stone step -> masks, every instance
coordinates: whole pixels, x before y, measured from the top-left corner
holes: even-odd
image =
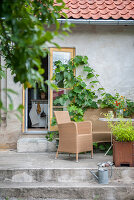
[[[18,139],[17,144],[17,152],[37,152],[35,153],[40,152],[56,152],[57,148],[56,147],[56,141],[50,142],[45,138],[28,138],[22,137]]]
[[[40,169],[36,168],[26,169],[22,169],[18,168],[20,169],[0,169],[0,183],[9,182],[7,183],[24,182],[34,183],[39,182],[59,182],[57,183],[64,182],[92,182],[92,181],[96,182],[96,180],[92,174],[91,175],[90,170],[97,172],[98,169],[96,168],[70,168],[50,168]],[[113,167],[112,172],[112,177],[108,180],[111,181],[116,181],[128,183],[133,183],[134,181],[134,168],[132,167],[118,167],[120,168]],[[110,168],[108,168],[109,170],[109,178],[111,174]]]
[[[2,199],[7,198],[9,199],[14,198],[29,200],[30,198],[37,199],[41,198],[60,199],[75,199],[102,200],[133,200],[134,196],[134,185],[127,184],[111,183],[107,185],[95,184],[87,182],[81,183],[73,183],[68,182],[64,183],[47,182],[45,183],[0,183],[0,198]]]
[[[63,168],[57,169],[48,168],[46,169],[16,169],[0,170],[0,182],[44,182],[48,181],[63,182],[76,182],[83,181],[81,182],[96,180],[90,172],[90,170],[97,171],[97,169],[85,169],[81,168],[77,169],[67,168],[68,169]],[[121,182],[132,183],[134,182],[134,174],[133,172],[134,168],[117,168],[113,167],[112,174],[112,178],[109,180],[117,180]],[[110,175],[110,168],[109,170],[109,177]]]

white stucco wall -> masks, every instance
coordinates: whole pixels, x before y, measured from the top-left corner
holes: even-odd
[[[96,72],[100,75],[99,79],[101,83],[107,92],[115,94],[114,89],[116,89],[121,95],[130,96],[134,98],[134,78],[133,80],[134,74],[134,26],[105,26],[77,25],[73,30],[71,34],[63,40],[57,39],[56,38],[56,42],[60,44],[61,47],[76,47],[76,55],[84,55],[88,56],[89,60],[90,66],[94,68]],[[79,74],[79,71],[76,72]]]
[[[8,76],[7,81],[7,88],[9,88],[13,90],[18,93],[18,95],[10,93],[12,97],[14,106],[14,110],[16,110],[19,105],[22,104],[22,85],[19,83],[16,84],[15,82],[14,84],[13,77],[11,74],[10,70],[7,70],[7,78]],[[7,100],[7,106],[8,106],[10,102],[9,97]]]

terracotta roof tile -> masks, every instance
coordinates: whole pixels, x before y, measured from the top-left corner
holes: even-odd
[[[88,3],[84,3],[86,4],[80,4],[81,9],[86,9],[88,7]]]
[[[116,5],[116,7],[118,10],[122,10],[125,9],[125,5],[123,4],[119,4],[121,5]]]
[[[126,0],[125,2],[125,0],[122,2],[126,5],[130,4],[132,1],[130,0]]]
[[[116,5],[121,5],[122,4],[122,0],[116,0],[118,1],[115,0],[112,2]]]
[[[130,10],[129,11],[130,15],[134,15],[134,7]]]
[[[134,0],[64,0],[64,1],[69,9],[63,11],[67,14],[68,18],[72,18],[76,19],[80,18],[87,19],[134,19]]]
[[[113,19],[117,19],[121,18],[121,16],[118,12],[117,14],[113,15],[112,19],[113,17]]]
[[[100,10],[100,14],[102,15],[106,15],[110,13],[109,12],[107,9],[103,9],[105,10]]]
[[[111,16],[119,13],[119,12],[117,8],[110,10],[110,12]]]
[[[129,3],[131,4],[126,5],[126,9],[129,10],[133,9],[134,8],[134,4],[133,3]]]
[[[94,19],[99,19],[100,18],[100,14],[98,13],[96,14],[91,14],[91,17]]]
[[[104,3],[100,5],[99,6],[99,10],[103,10],[107,9],[107,7],[105,3]]]

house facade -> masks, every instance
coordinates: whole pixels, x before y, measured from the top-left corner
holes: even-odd
[[[68,17],[68,21],[75,24],[75,26],[70,34],[62,39],[56,38],[55,41],[60,45],[61,49],[50,46],[50,53],[46,58],[42,59],[42,66],[45,70],[44,79],[47,80],[52,78],[54,70],[54,61],[59,60],[65,63],[71,58],[77,55],[88,56],[88,60],[90,65],[96,72],[99,76],[98,78],[101,84],[105,89],[106,92],[114,94],[115,90],[121,94],[134,100],[134,83],[133,79],[134,73],[134,2],[131,0],[116,0],[97,1],[91,0],[65,0],[66,4],[69,9],[65,11]],[[1,79],[1,98],[6,106],[8,106],[9,102],[7,95],[3,92],[2,88],[10,88],[16,90],[19,95],[12,95],[14,102],[14,110],[16,109],[18,105],[22,103],[24,106],[22,122],[18,120],[15,115],[15,110],[7,115],[1,110],[1,118],[2,118],[0,130],[0,149],[11,149],[17,147],[17,141],[23,140],[22,148],[27,149],[26,145],[31,139],[41,142],[45,139],[45,135],[48,131],[55,130],[51,125],[54,110],[65,110],[66,107],[54,106],[53,101],[57,95],[67,92],[61,88],[58,93],[55,92],[46,87],[46,93],[43,95],[38,85],[37,85],[36,89],[28,88],[25,91],[22,85],[14,83],[10,71],[7,71],[7,79]],[[82,69],[78,68],[75,75],[79,75],[82,73]],[[59,19],[60,23],[64,23],[67,19]],[[5,65],[2,57],[1,59],[1,64]]]

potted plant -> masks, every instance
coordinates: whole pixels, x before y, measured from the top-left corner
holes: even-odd
[[[103,93],[102,96],[103,96],[102,99],[99,99],[98,102],[99,103],[101,108],[110,108],[114,111],[115,117],[119,118],[122,117],[132,117],[134,112],[134,102],[129,99],[125,98],[127,97],[122,96],[118,93],[116,92],[114,96],[110,95],[112,94],[107,93]]]
[[[123,113],[126,109],[126,98],[124,96],[120,96],[119,93],[116,93],[115,96],[115,100],[111,103],[113,103],[113,105],[116,115],[117,119],[119,117],[123,117]]]
[[[132,123],[131,119],[127,121],[125,121],[122,119],[119,120],[121,121],[113,122],[109,120],[108,123],[109,127],[110,127],[114,138],[113,141],[113,161],[117,167],[123,165],[128,165],[132,167],[133,165],[134,167],[134,127]]]
[[[43,89],[41,88],[39,88],[39,95],[41,100],[45,100],[46,96],[46,95]]]

